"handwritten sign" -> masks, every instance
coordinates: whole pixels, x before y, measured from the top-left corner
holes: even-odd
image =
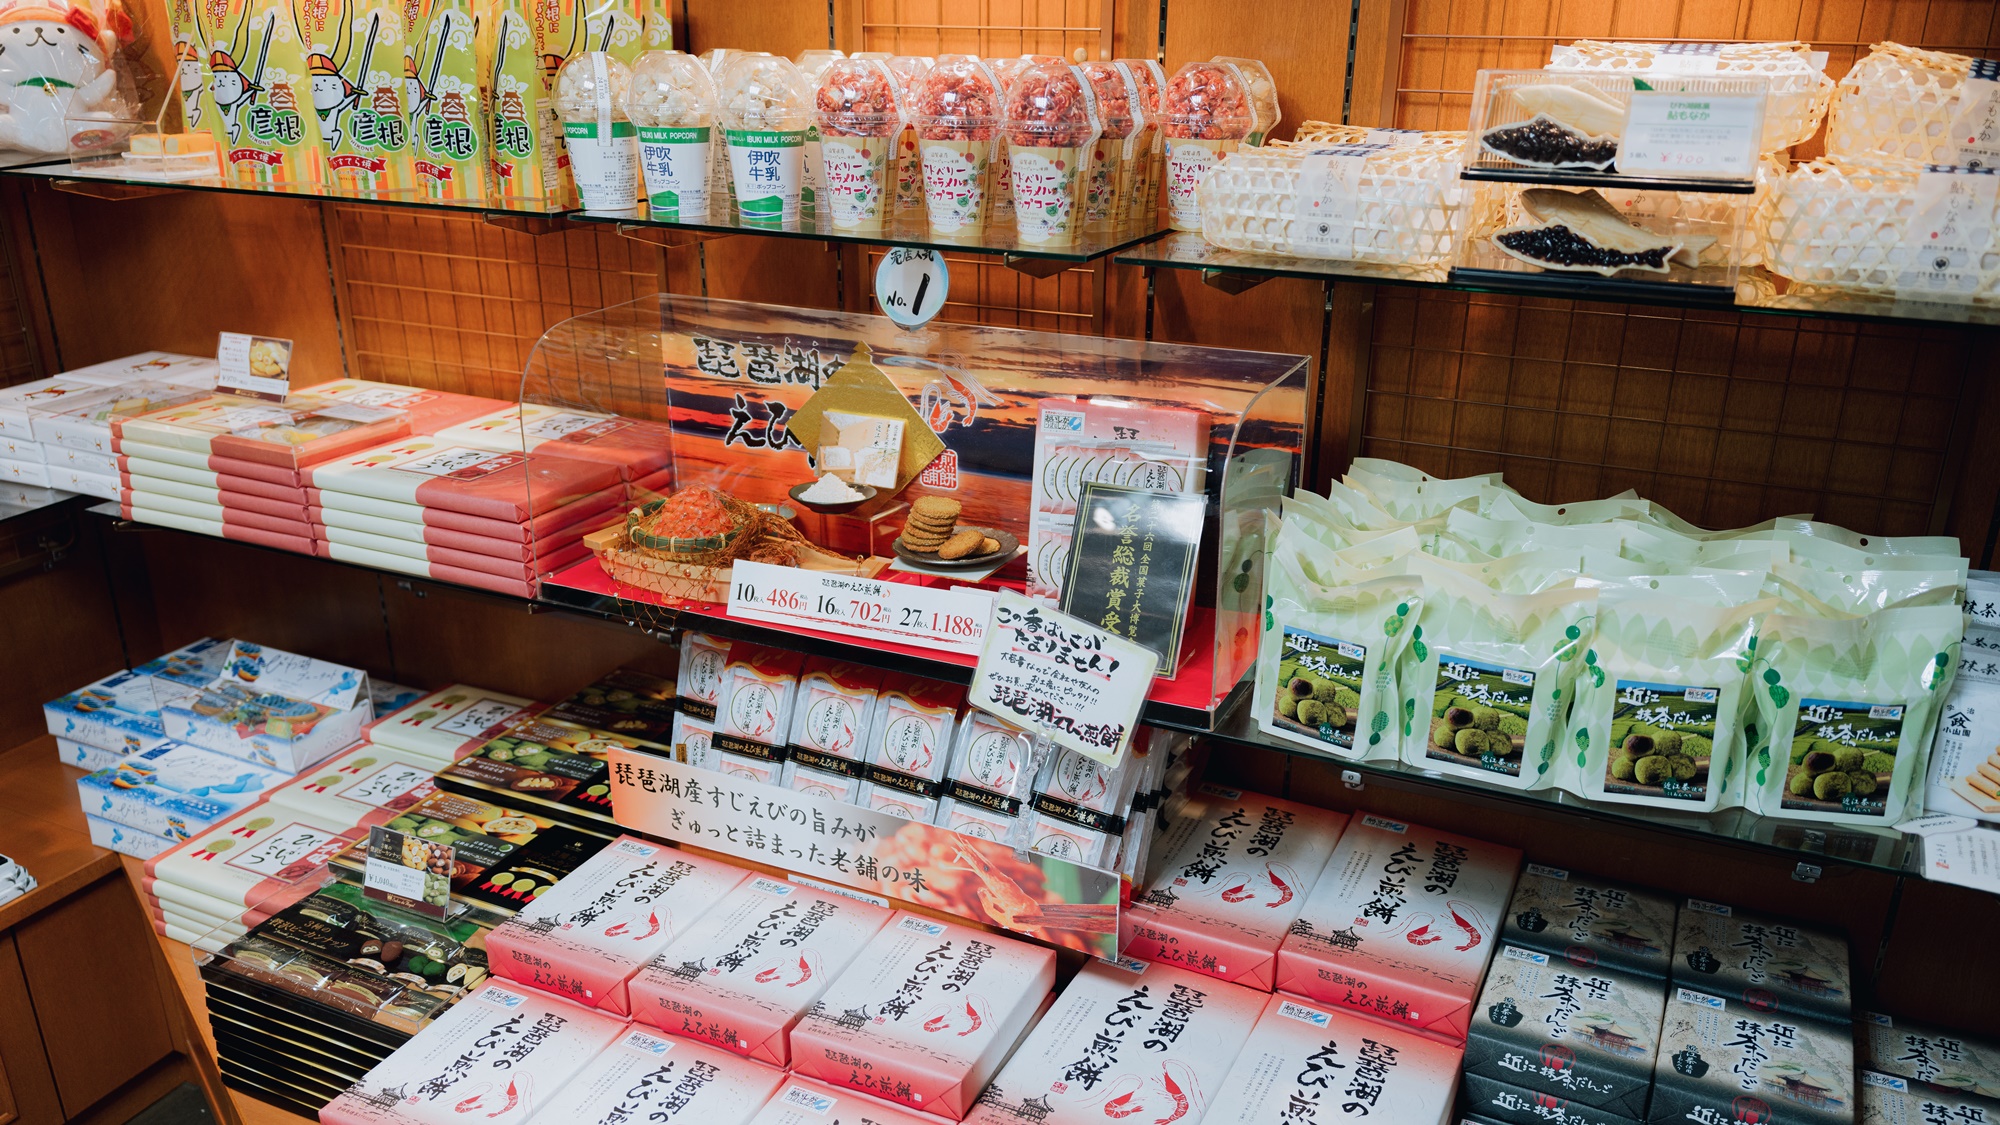
[[[1044,732],[1055,743],[1109,765],[1117,765],[1127,751],[1159,658],[1148,649],[1006,589],[995,596],[992,620],[968,698],[973,705],[1027,729]]]
[[[1682,177],[1748,178],[1754,175],[1761,140],[1764,99],[1762,95],[1691,93],[1644,91],[1633,93],[1616,164],[1618,172],[1629,175],[1646,174]]]
[[[974,655],[982,652],[990,609],[990,593],[967,588],[950,590],[738,560],[733,567],[728,608],[732,616]]]

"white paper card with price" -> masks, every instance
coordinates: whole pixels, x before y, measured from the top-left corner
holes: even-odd
[[[732,616],[978,656],[984,648],[993,595],[966,587],[945,589],[745,561],[733,564],[728,611]]]
[[[1764,95],[1653,91],[1634,92],[1615,165],[1619,173],[1630,175],[1647,174],[1680,177],[1747,179],[1755,175],[1763,123]]]
[[[1116,767],[1127,752],[1158,663],[1156,653],[1007,589],[995,594],[991,625],[969,694],[969,703],[1028,730],[1044,732],[1053,743]]]

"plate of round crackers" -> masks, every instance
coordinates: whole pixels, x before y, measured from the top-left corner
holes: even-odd
[[[926,495],[915,501],[903,531],[891,546],[900,557],[923,566],[945,568],[971,568],[1011,557],[1019,548],[1019,540],[1007,531],[958,524],[961,505],[957,501]]]

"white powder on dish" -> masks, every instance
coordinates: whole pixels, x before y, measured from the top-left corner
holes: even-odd
[[[853,488],[836,476],[828,472],[800,493],[799,499],[806,503],[819,504],[851,503],[865,498],[865,493]]]

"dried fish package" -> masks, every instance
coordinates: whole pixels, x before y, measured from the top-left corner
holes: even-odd
[[[1704,74],[1683,62],[1677,74],[1655,69],[1645,77],[1613,69],[1479,70],[1473,93],[1473,115],[1464,157],[1468,178],[1557,183],[1583,175],[1590,184],[1607,175],[1632,175],[1692,182],[1737,183],[1752,179],[1759,154],[1768,150],[1773,137],[1766,126],[1773,76],[1713,69]]]
[[[1740,266],[1757,258],[1747,234],[1748,195],[1609,188],[1516,187],[1495,185],[1499,193],[1470,207],[1456,269],[1517,274],[1545,271],[1578,274],[1707,290],[1720,302],[1732,298]]]

